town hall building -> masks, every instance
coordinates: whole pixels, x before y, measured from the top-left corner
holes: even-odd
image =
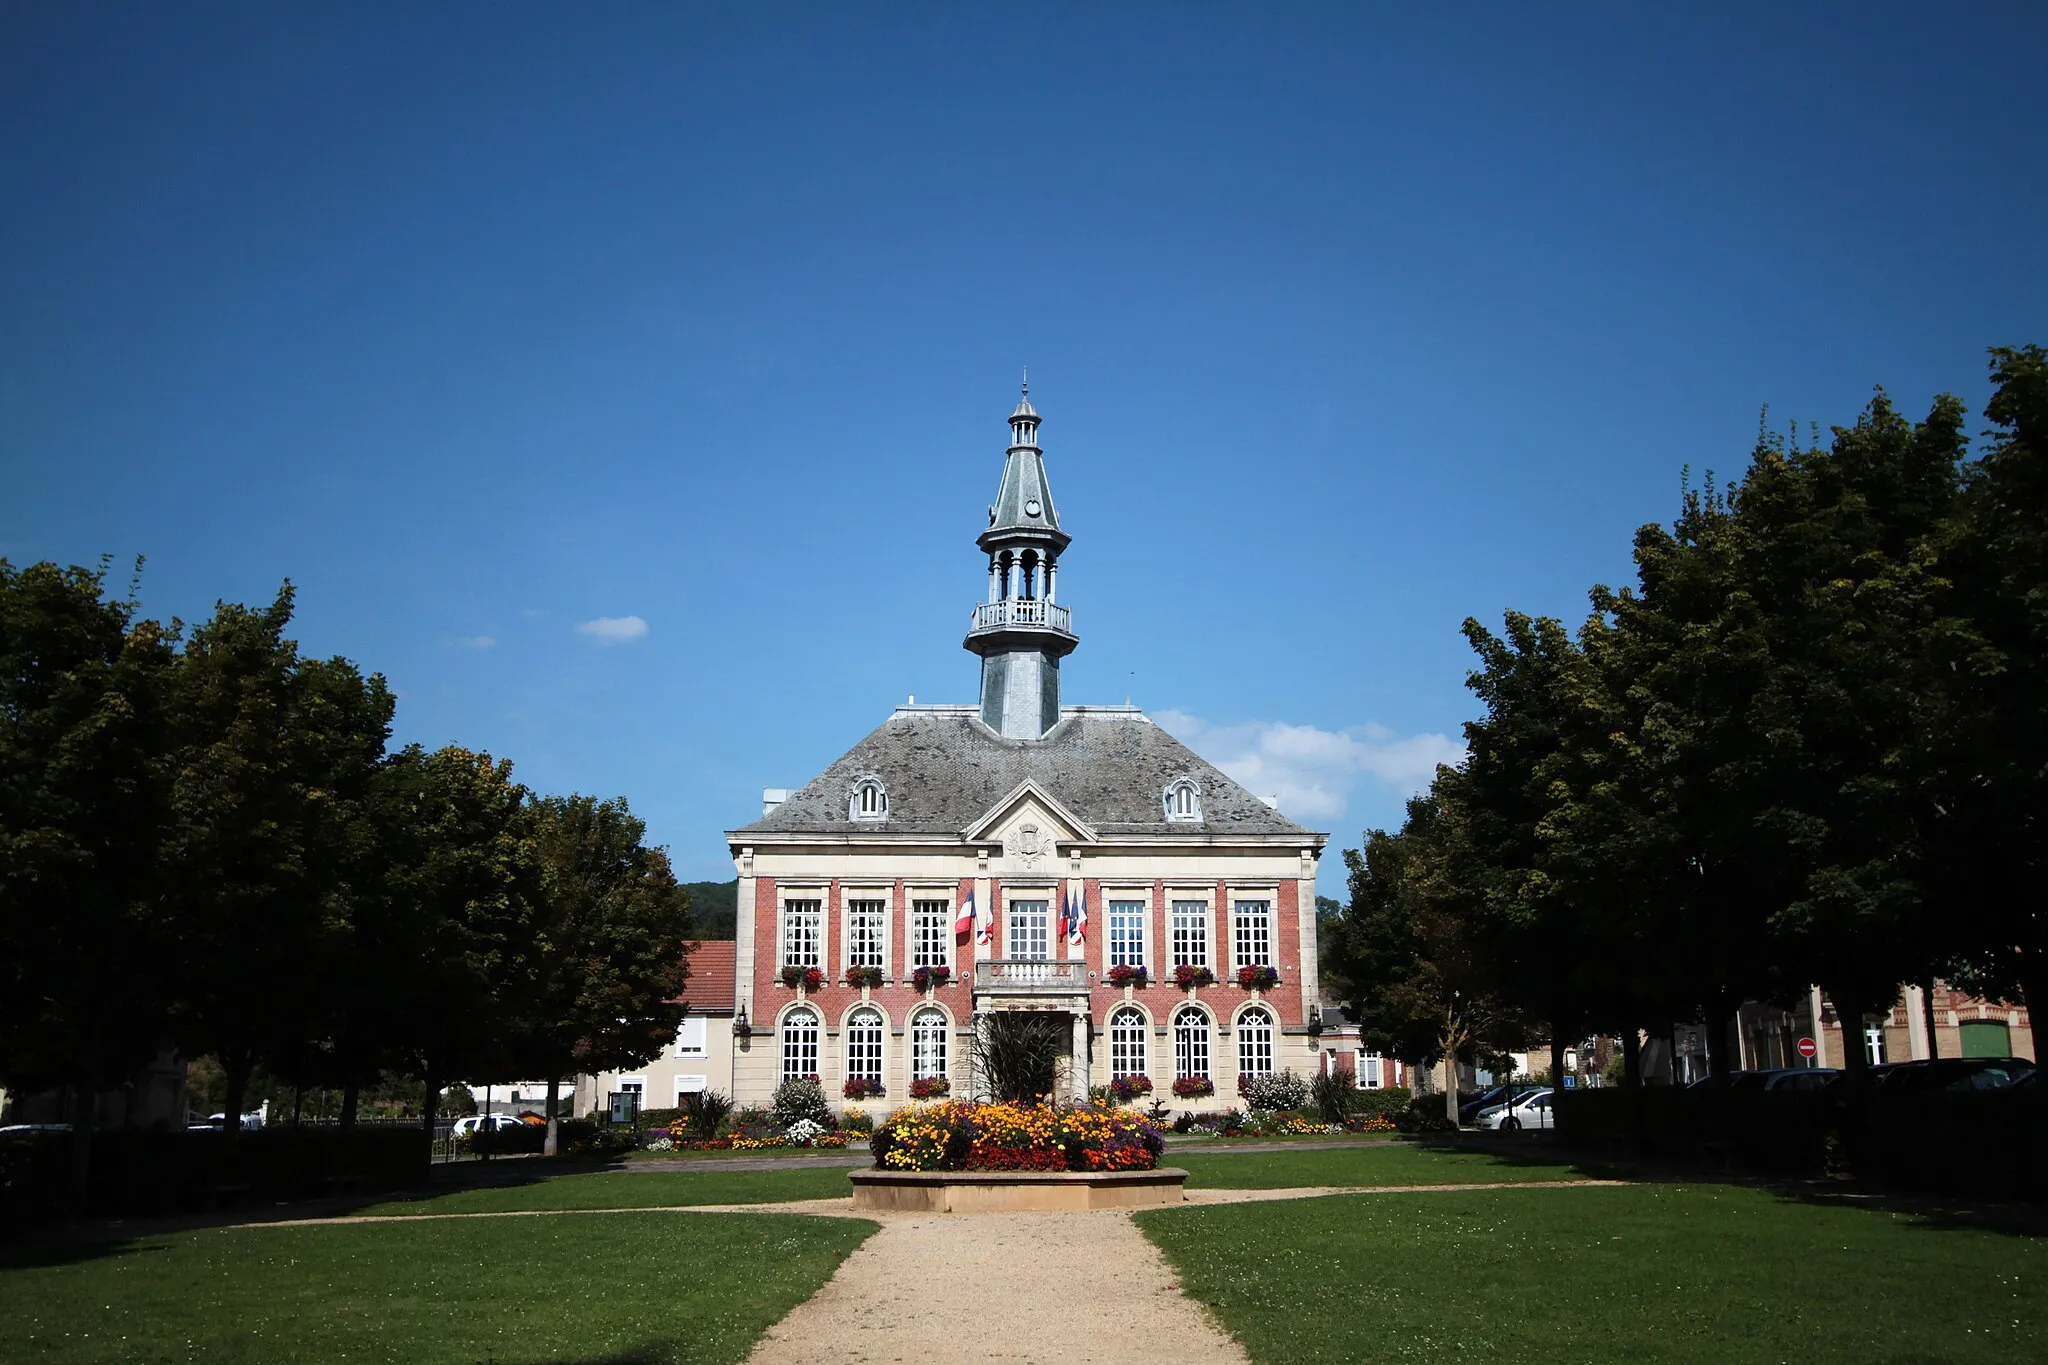
[[[979,1016],[1029,1009],[1061,1015],[1071,1042],[1070,1099],[1119,1077],[1146,1075],[1157,1094],[1184,1108],[1238,1104],[1240,1078],[1289,1069],[1305,1075],[1327,1063],[1320,1052],[1314,878],[1327,835],[1302,828],[1189,750],[1133,706],[1068,706],[1061,701],[1061,663],[1079,644],[1072,608],[1059,598],[1061,560],[1071,541],[1056,513],[1027,388],[1014,413],[999,491],[976,543],[987,562],[986,599],[974,605],[964,646],[981,660],[978,704],[903,706],[813,780],[791,793],[767,792],[762,818],[726,834],[739,876],[732,1091],[737,1104],[762,1104],[784,1077],[818,1076],[830,1098],[868,1091],[870,1109],[891,1109],[918,1092],[974,1093],[969,1047]],[[1213,1098],[1172,1098],[1175,1079],[1194,1092],[1213,1088]]]

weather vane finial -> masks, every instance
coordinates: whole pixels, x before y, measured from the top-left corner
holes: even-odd
[[[1028,364],[1023,369],[1022,393],[1028,396]]]

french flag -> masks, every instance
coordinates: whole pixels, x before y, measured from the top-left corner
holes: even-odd
[[[956,935],[964,935],[972,928],[975,918],[975,902],[971,889],[963,901],[953,926],[953,930]]]
[[[1070,946],[1085,943],[1087,915],[1085,892],[1083,887],[1077,885],[1070,888],[1068,895],[1068,905],[1063,915]]]

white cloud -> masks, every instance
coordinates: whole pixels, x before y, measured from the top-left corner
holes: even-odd
[[[1280,809],[1291,817],[1311,821],[1333,820],[1345,813],[1353,789],[1362,778],[1377,782],[1406,796],[1426,789],[1439,764],[1457,764],[1465,755],[1464,745],[1438,732],[1401,736],[1376,723],[1338,731],[1281,722],[1258,721],[1213,727],[1197,717],[1170,710],[1154,715],[1155,721],[1219,769],[1257,795],[1278,797]]]
[[[495,646],[497,641],[493,636],[481,635],[451,637],[444,642],[452,648],[475,650],[486,650]]]
[[[602,644],[613,645],[636,641],[647,635],[649,627],[645,620],[636,615],[620,617],[601,617],[579,623],[574,627],[577,632],[591,637]]]

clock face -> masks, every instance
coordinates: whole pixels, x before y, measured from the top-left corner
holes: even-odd
[[[1025,510],[1027,515],[1035,517],[1039,515],[1041,510],[1041,504],[1036,498],[1025,501]]]

